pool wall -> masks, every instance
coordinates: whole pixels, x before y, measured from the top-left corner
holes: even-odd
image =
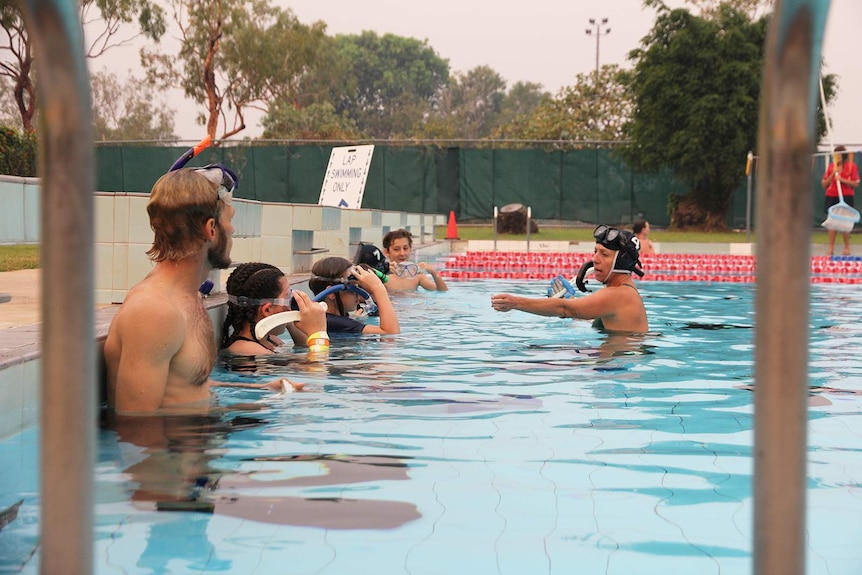
[[[0,440],[39,423],[39,385],[41,373],[41,322],[0,330]],[[429,243],[417,246],[418,257],[426,259],[449,253],[449,242],[433,242],[433,223],[438,216],[391,213],[361,210],[346,210],[347,214],[337,219],[349,225],[344,228],[308,231],[316,246],[329,246],[301,256],[308,258],[307,269],[318,258],[331,255],[352,257],[353,239],[379,243],[387,230],[412,226],[417,239],[421,233]],[[293,257],[291,253],[281,258],[261,246],[279,241],[270,237],[264,242],[259,234],[234,238],[233,261],[266,261],[282,267],[292,284],[300,286],[307,280],[308,274],[305,267],[298,271],[286,263]],[[129,263],[145,252],[152,243],[151,231],[147,243],[117,242],[110,247],[124,254],[125,258],[96,258],[97,284],[101,272],[101,281],[114,281],[113,277],[102,267],[112,260],[113,271],[119,274],[117,282],[139,281],[150,270],[149,261],[135,268]],[[307,217],[320,216],[316,223],[323,224],[323,210],[302,210],[302,206],[266,206],[258,202],[239,201],[246,205],[236,211],[246,234],[254,222],[284,217],[289,212]],[[101,360],[104,341],[111,321],[118,308],[116,304],[101,307],[95,311],[94,326],[99,361],[100,387],[103,383]],[[226,294],[216,292],[204,300],[215,329],[216,342],[220,339],[220,328],[224,319]],[[146,210],[141,198],[111,198],[114,209],[124,210],[132,206]],[[213,272],[212,279],[220,287],[230,270]],[[127,290],[103,290],[124,297]],[[144,233],[139,229],[128,236]],[[102,202],[102,210],[107,210],[108,205]],[[117,220],[122,221],[124,216],[118,215]],[[283,227],[290,233],[289,225]],[[281,237],[289,243],[287,236]]]
[[[236,198],[233,202],[236,212],[233,221],[235,228],[232,256],[235,261],[265,261],[279,267],[288,274],[308,272],[319,254],[348,255],[359,241],[378,242],[390,230],[404,228],[410,230],[419,245],[434,242],[435,226],[446,224],[445,215],[387,211],[370,209],[351,210],[326,206],[255,201]],[[152,244],[153,235],[146,210],[149,194],[96,192],[94,200],[95,216],[95,281],[95,304],[121,303],[129,289],[143,278],[153,267],[145,253]],[[0,215],[0,243],[38,243],[41,237],[40,224],[40,179],[0,175],[0,198],[5,208]]]

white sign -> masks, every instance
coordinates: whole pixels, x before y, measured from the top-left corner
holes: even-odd
[[[331,206],[343,208],[357,209],[361,208],[362,199],[373,152],[374,144],[333,148],[331,154],[320,194],[319,205]]]

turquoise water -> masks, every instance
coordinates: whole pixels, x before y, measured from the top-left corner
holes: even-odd
[[[100,434],[96,484],[96,573],[404,573],[415,574],[654,573],[751,574],[753,397],[753,285],[645,282],[642,288],[653,332],[641,338],[610,338],[580,322],[490,310],[490,295],[502,290],[542,296],[545,282],[453,281],[449,293],[404,294],[394,300],[404,332],[400,336],[334,340],[329,363],[312,365],[292,349],[267,364],[233,366],[258,371],[220,371],[219,378],[263,380],[277,373],[308,383],[308,391],[281,396],[236,389],[220,392],[221,404],[234,408],[220,416],[111,422]],[[862,367],[860,343],[862,296],[853,286],[812,286],[807,573],[828,575],[862,572],[862,424]],[[0,509],[24,498],[18,517],[0,532],[0,573],[37,573],[37,434],[33,430],[0,443],[0,478]]]

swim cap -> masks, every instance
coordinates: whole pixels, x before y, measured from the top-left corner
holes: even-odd
[[[612,269],[612,273],[634,273],[643,278],[644,273],[639,259],[640,241],[632,232],[599,224],[594,231],[594,237],[596,241],[606,248],[617,252]]]
[[[386,260],[381,250],[371,243],[360,242],[354,260],[354,264],[365,264],[374,269],[384,274],[390,274],[390,269],[389,264]]]

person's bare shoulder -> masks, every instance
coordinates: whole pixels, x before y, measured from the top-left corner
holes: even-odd
[[[127,332],[134,332],[136,339],[151,334],[155,337],[164,339],[168,341],[175,339],[184,340],[186,325],[185,316],[175,301],[166,294],[147,285],[140,284],[129,291],[114,319],[110,328],[117,335],[128,337]]]

